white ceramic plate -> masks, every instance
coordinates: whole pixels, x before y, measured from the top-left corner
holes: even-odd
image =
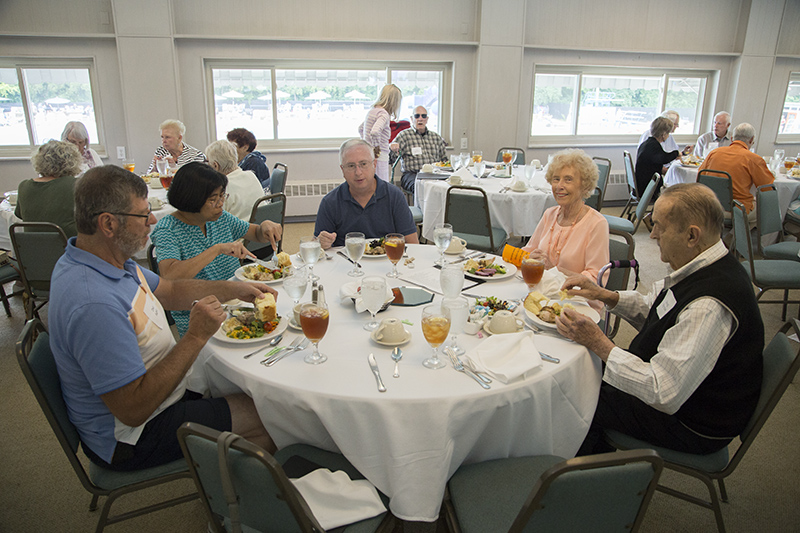
[[[385,253],[381,254],[366,254],[366,253],[362,255],[362,259],[382,259],[387,257]]]
[[[242,281],[255,282],[269,284],[276,284],[282,282],[284,278],[280,278],[267,281],[254,280],[247,278],[244,274],[244,270],[246,266],[252,266],[249,264],[244,266],[240,267],[235,271],[234,275],[238,280]]]
[[[522,301],[517,299],[505,300],[508,304],[508,308],[507,310],[511,311],[513,315],[518,315],[523,307],[522,305]],[[470,308],[470,314],[475,312],[477,308],[477,298],[476,300],[476,305],[472,305]]]
[[[404,340],[397,342],[392,342],[394,343],[379,340],[375,337],[377,330],[372,332],[369,337],[375,342],[381,345],[386,346],[400,346],[405,344],[409,342],[412,338],[412,334],[408,331],[404,329],[406,335]]]
[[[466,248],[458,251],[451,251],[445,250],[444,253],[445,255],[458,256],[459,256],[463,254],[467,251]]]
[[[562,305],[569,304],[573,306],[575,311],[585,315],[596,323],[598,323],[600,319],[599,313],[591,307],[585,304],[579,302],[550,300],[547,304],[551,304],[557,302]],[[538,326],[550,329],[556,329],[556,323],[549,323],[542,320],[535,314],[527,309],[525,309],[526,315],[530,320]]]
[[[495,256],[486,256],[489,257],[493,257],[492,263],[502,266],[506,269],[506,274],[496,274],[490,277],[486,277],[469,273],[470,272],[465,271],[465,277],[474,280],[479,280],[496,281],[506,279],[514,276],[517,272],[517,268],[514,264],[507,263],[500,258]]]
[[[286,317],[281,317],[277,326],[273,331],[261,337],[250,339],[235,339],[227,336],[221,327],[214,333],[213,338],[214,338],[222,342],[234,344],[250,344],[261,343],[269,340],[286,330],[289,321]]]

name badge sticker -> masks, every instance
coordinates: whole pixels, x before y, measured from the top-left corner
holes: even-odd
[[[677,303],[675,297],[670,289],[666,294],[664,298],[657,308],[657,312],[659,319],[663,318],[675,305]]]
[[[162,329],[161,324],[161,306],[148,294],[144,291],[146,295],[145,297],[144,310],[145,314],[150,320],[150,321],[160,329]]]
[[[411,151],[412,155],[417,156],[421,156],[422,154],[422,148],[418,146],[414,146]]]

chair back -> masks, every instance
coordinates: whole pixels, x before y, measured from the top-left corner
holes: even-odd
[[[659,173],[655,173],[645,189],[635,209],[635,216],[636,220],[633,233],[635,233],[644,218],[646,211],[656,191],[661,186],[662,178]]]
[[[258,531],[323,531],[306,502],[288,479],[281,466],[268,452],[241,437],[227,432],[223,433],[195,423],[187,422],[178,429],[177,435],[210,522],[221,532],[225,530],[219,522],[218,516],[230,518]],[[229,489],[227,496],[224,486],[227,482]]]
[[[751,279],[755,281],[755,268],[753,258],[753,254],[749,223],[744,206],[739,202],[734,200],[732,212],[735,251],[749,262]]]
[[[254,203],[249,221],[254,224],[259,224],[267,220],[277,223],[283,228],[285,220],[286,200],[285,194],[281,193],[277,193],[261,197]],[[272,248],[270,243],[263,243],[252,241],[244,240],[244,245],[252,252],[259,256],[264,255],[268,255]],[[279,253],[282,248],[282,240],[278,242],[278,248],[274,253]],[[266,253],[264,254],[255,253],[262,250]]]
[[[703,169],[698,172],[697,182],[705,185],[712,189],[722,205],[725,212],[731,212],[733,201],[732,182],[730,174],[724,171],[708,169]]]
[[[613,239],[609,239],[609,256],[610,262],[627,260],[629,261],[634,259],[635,243],[633,236],[629,233],[624,231],[613,229],[609,229],[610,236],[618,236],[623,240]],[[611,291],[627,290],[630,277],[631,268],[612,268],[608,270],[609,274],[605,287]],[[620,318],[614,315],[614,324],[610,332],[606,332],[607,336],[613,339],[619,328]],[[608,314],[605,319],[608,321]]]
[[[624,164],[626,177],[631,198],[638,199],[636,186],[635,171],[633,160],[631,154],[627,151],[623,151],[623,162]]]
[[[608,158],[592,157],[598,169],[598,180],[595,189],[590,197],[584,201],[585,203],[598,211],[602,210],[603,201],[608,179],[611,169],[611,162]]]
[[[29,293],[34,297],[46,294],[50,288],[50,282],[53,270],[58,260],[63,254],[67,244],[67,239],[62,229],[56,224],[45,222],[20,222],[12,225],[9,229],[13,248],[20,270],[22,281]]]
[[[498,150],[497,155],[495,161],[502,162],[502,155],[503,151],[508,150],[516,152],[516,156],[512,163],[513,164],[522,165],[526,165],[525,156],[525,152],[523,149],[515,147],[503,147]]]
[[[444,222],[452,225],[454,235],[466,240],[468,247],[488,251],[495,251],[502,242],[495,242],[495,235],[497,231],[493,229],[487,196],[484,190],[480,188],[461,185],[454,185],[449,187],[446,194]]]
[[[654,450],[631,450],[620,452],[574,458],[553,466],[540,477],[509,531],[581,531],[589,529],[596,532],[638,530],[655,489],[663,467],[663,461]]]
[[[780,210],[778,192],[774,185],[768,184],[758,187],[756,195],[757,215],[757,231],[758,237],[757,246],[760,254],[764,256],[762,241],[763,236],[774,233],[778,233],[778,239],[780,242],[783,232],[783,223]]]
[[[288,168],[284,163],[276,162],[270,177],[269,188],[270,194],[285,193],[286,181],[288,177]]]

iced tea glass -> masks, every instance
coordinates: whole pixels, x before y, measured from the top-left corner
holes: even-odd
[[[526,258],[521,261],[521,270],[523,279],[527,285],[529,291],[532,291],[535,286],[542,280],[545,264],[540,260],[529,257]]]
[[[327,360],[327,356],[319,353],[318,343],[324,336],[327,330],[329,321],[329,310],[326,304],[320,303],[308,303],[301,306],[300,315],[300,323],[303,333],[313,344],[314,348],[313,353],[306,355],[304,361],[309,364],[321,364]]]
[[[424,360],[423,364],[426,368],[433,369],[438,369],[447,366],[438,356],[438,347],[445,342],[449,333],[451,322],[449,309],[443,305],[439,304],[433,304],[424,307],[422,311],[422,317],[421,324],[424,337],[433,350],[432,356]]]
[[[390,233],[385,236],[384,243],[384,248],[387,256],[392,263],[393,267],[392,271],[385,276],[393,278],[399,277],[399,273],[397,270],[397,264],[403,256],[405,247],[405,241],[403,235],[396,233]]]

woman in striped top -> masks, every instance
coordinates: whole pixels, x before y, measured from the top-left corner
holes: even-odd
[[[162,159],[167,159],[171,165],[176,165],[180,167],[187,163],[195,161],[202,162],[206,161],[205,155],[199,150],[183,142],[183,136],[186,130],[185,126],[181,121],[169,119],[165,121],[160,125],[161,139],[162,145],[156,149],[155,153],[147,172],[152,173],[156,167],[156,161]]]
[[[375,152],[376,166],[376,176],[385,181],[390,181],[389,166],[389,145],[391,134],[390,122],[392,117],[396,118],[402,99],[402,94],[399,88],[393,84],[385,85],[378,99],[368,113],[364,122],[359,127],[359,135],[372,146]]]

